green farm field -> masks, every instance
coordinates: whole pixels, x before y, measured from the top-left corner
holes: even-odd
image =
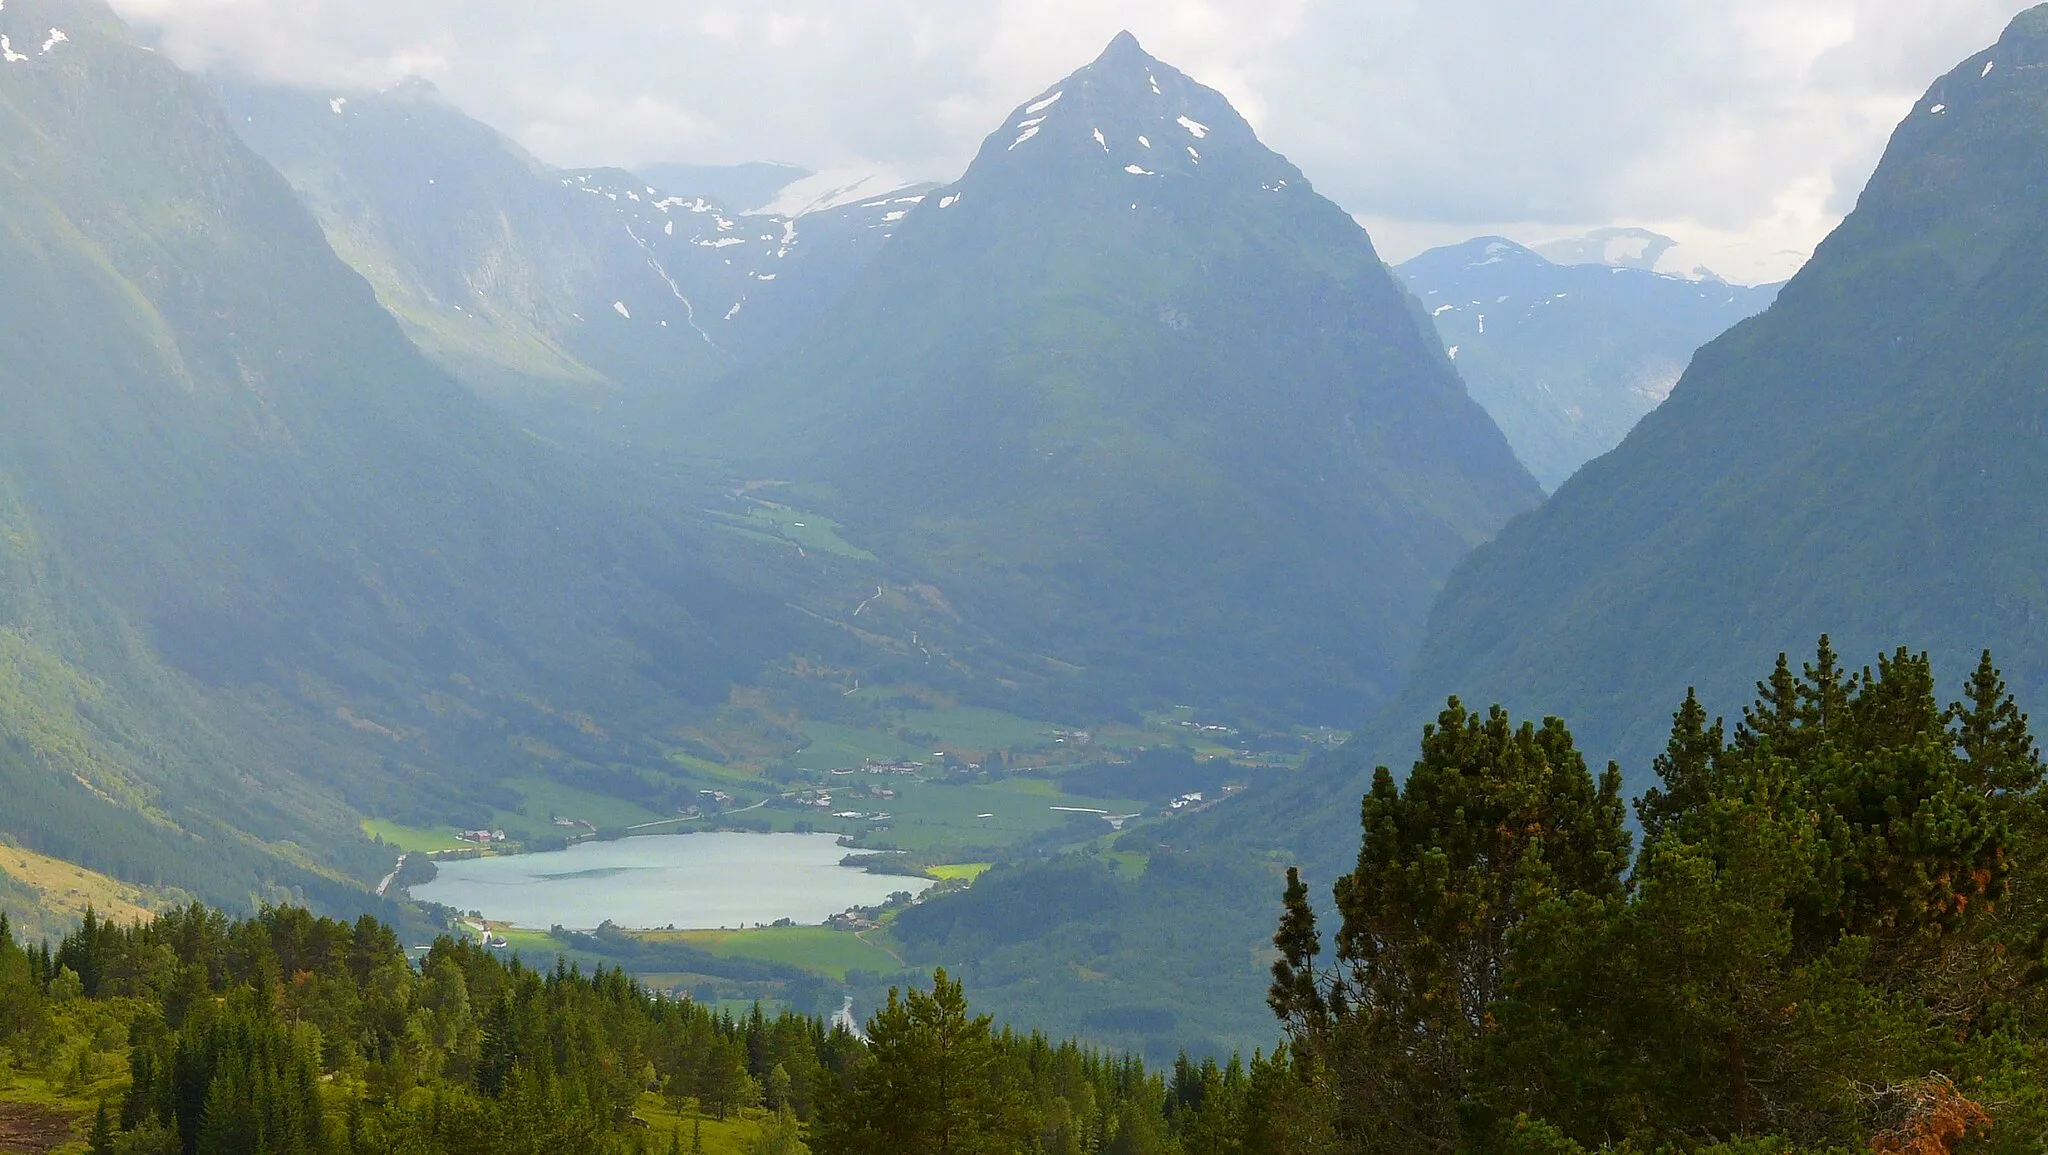
[[[360,826],[366,836],[377,838],[394,847],[407,852],[436,852],[466,848],[470,845],[455,838],[452,828],[432,829],[404,825],[390,820],[364,819]]]
[[[876,555],[849,542],[841,535],[839,523],[829,518],[779,505],[757,505],[743,515],[712,511],[713,524],[726,531],[761,542],[868,562],[878,562]]]
[[[1061,727],[1054,724],[1036,721],[998,710],[980,707],[957,706],[945,709],[916,709],[903,712],[903,723],[909,730],[935,735],[944,745],[982,751],[1036,747],[1055,743]]]
[[[949,785],[909,781],[896,786],[898,797],[875,806],[886,806],[894,818],[888,829],[876,831],[870,840],[875,844],[927,855],[951,849],[1007,845],[1062,827],[1089,810],[1123,815],[1144,809],[1139,802],[1066,796],[1046,779],[1010,779],[987,785]]]
[[[900,969],[901,963],[883,947],[866,942],[851,932],[815,926],[769,927],[736,931],[704,930],[646,932],[636,937],[655,943],[680,943],[724,958],[745,958],[797,966],[843,981],[849,971],[862,970],[886,974]]]
[[[674,815],[660,814],[630,802],[583,790],[547,779],[515,779],[507,783],[522,796],[520,811],[498,811],[493,813],[492,822],[517,838],[530,838],[577,833],[554,827],[550,820],[555,817],[582,819],[599,827],[622,827],[657,821]]]
[[[911,746],[889,734],[814,721],[802,723],[803,732],[811,739],[811,744],[790,759],[790,764],[798,769],[820,771],[861,766],[865,761],[931,760],[932,751]]]

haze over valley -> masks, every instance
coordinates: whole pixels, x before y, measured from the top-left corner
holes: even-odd
[[[1713,206],[1628,170],[1638,207],[1580,194],[1516,151],[1464,198],[1396,190],[1327,144],[1344,133],[1439,190],[1452,169],[1344,113],[1394,71],[1324,12],[1283,10],[1232,50],[1157,6],[987,101],[1014,63],[898,57],[885,12],[855,107],[892,93],[898,130],[742,135],[795,97],[761,79],[740,105],[680,74],[573,149],[529,105],[573,69],[484,84],[502,28],[409,50],[382,11],[168,9],[142,0],[5,0],[0,41],[0,1150],[1092,1151],[1973,1150],[2039,1138],[2044,772],[2026,714],[2048,691],[2044,240],[2048,242],[2048,9],[1935,17],[1911,52],[1852,3],[1846,32],[1755,19],[1729,41],[1808,62],[1752,65],[1802,139],[1832,141],[1831,197],[1772,125],[1711,172],[1776,191]],[[1640,78],[1641,120],[1683,144],[1690,108]],[[1885,103],[1930,44],[1952,54],[1908,109]],[[791,52],[856,17],[788,8]],[[1650,57],[1691,62],[1654,16],[1629,15]],[[543,63],[615,25],[608,8],[575,36],[519,50]],[[1279,77],[1288,62],[1322,68],[1323,110]],[[1593,41],[1503,68],[1589,68]],[[605,84],[627,84],[645,47],[617,39]],[[686,42],[754,43],[705,12]],[[1412,131],[1464,139],[1417,96]],[[1155,54],[1154,26],[1217,74]],[[1071,34],[1038,30],[1016,57],[1035,61]],[[1903,111],[1888,140],[1847,127]],[[1580,153],[1560,122],[1553,164]]]

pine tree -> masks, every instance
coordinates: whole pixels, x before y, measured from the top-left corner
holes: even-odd
[[[1326,982],[1315,965],[1322,948],[1315,915],[1297,867],[1289,867],[1283,902],[1283,917],[1273,940],[1280,956],[1271,966],[1273,981],[1268,993],[1268,1005],[1292,1033],[1302,1034],[1326,1031],[1332,1009],[1325,1000]],[[1342,1014],[1342,1004],[1334,1010]]]
[[[1447,1152],[1459,1141],[1458,1105],[1466,1095],[1469,1057],[1508,968],[1511,935],[1525,918],[1545,903],[1572,896],[1619,897],[1629,850],[1617,767],[1610,765],[1596,782],[1561,721],[1516,726],[1498,706],[1481,718],[1452,699],[1435,724],[1424,729],[1420,758],[1401,786],[1381,767],[1361,808],[1363,834],[1356,869],[1335,884],[1340,918],[1335,963],[1318,1001],[1300,989],[1317,953],[1304,892],[1291,885],[1273,991],[1275,1009],[1292,1013],[1290,1039],[1305,1060],[1331,1071],[1346,1115],[1340,1127],[1351,1139],[1388,1151]]]
[[[1986,794],[2033,794],[2041,788],[2044,768],[2026,714],[2020,711],[1989,651],[1985,650],[1967,684],[1964,701],[1953,704],[1949,711],[1956,724],[1955,740],[1966,765],[1971,787]]]
[[[1823,634],[1817,645],[1815,662],[1803,666],[1803,677],[1794,683],[1798,703],[1797,714],[1800,730],[1812,742],[1823,742],[1837,739],[1850,720],[1850,701],[1858,685],[1853,675],[1846,675],[1828,635]]]
[[[114,1135],[106,1103],[103,1099],[98,1105],[88,1136],[88,1150],[91,1155],[111,1155],[114,1151]]]
[[[932,992],[892,990],[884,1007],[875,1014],[868,1027],[869,1053],[852,1071],[851,1086],[829,1098],[819,1113],[816,1146],[835,1155],[898,1155],[913,1151],[926,1155],[1005,1155],[1031,1147],[1034,1124],[1021,1089],[1011,1084],[991,1030],[991,1017],[970,1015],[962,987],[942,970],[935,971]]]
[[[1647,841],[1703,805],[1714,789],[1714,777],[1726,744],[1723,721],[1717,717],[1709,727],[1706,710],[1698,700],[1696,690],[1688,688],[1686,699],[1673,716],[1673,724],[1665,752],[1656,759],[1653,767],[1661,784],[1648,790],[1637,802],[1637,812]]]
[[[1800,686],[1790,667],[1788,654],[1781,652],[1770,678],[1757,684],[1757,699],[1753,705],[1744,709],[1743,722],[1736,730],[1736,744],[1747,751],[1763,743],[1782,756],[1790,756],[1799,742],[1798,728],[1801,715]]]

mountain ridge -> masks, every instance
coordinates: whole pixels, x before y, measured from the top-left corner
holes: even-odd
[[[1505,237],[1482,237],[1423,253],[1396,268],[1403,280],[1419,295],[1474,397],[1485,406],[1546,490],[1552,491],[1584,463],[1614,448],[1637,421],[1665,400],[1698,347],[1773,301],[1778,286],[1746,287],[1606,263],[1563,265]]]

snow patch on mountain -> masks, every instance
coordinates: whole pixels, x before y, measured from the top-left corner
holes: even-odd
[[[816,174],[786,186],[772,203],[755,210],[755,215],[777,216],[793,218],[834,209],[849,207],[904,188],[914,183],[897,173],[882,169],[839,169]]]

